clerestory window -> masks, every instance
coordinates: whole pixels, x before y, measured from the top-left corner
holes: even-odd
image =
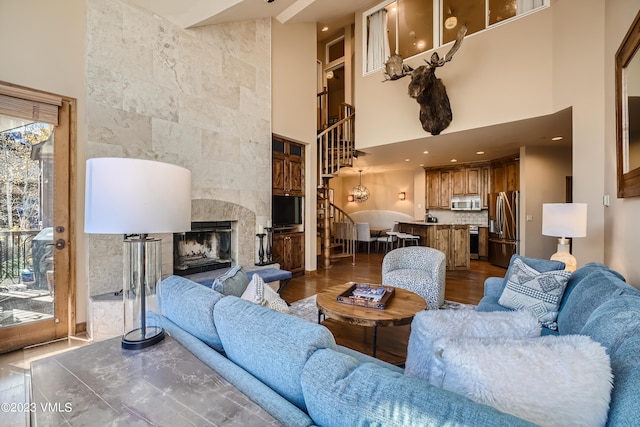
[[[549,5],[549,0],[388,0],[363,13],[363,71],[364,75],[381,70],[390,55],[397,54],[406,59],[455,40],[460,26],[465,23],[467,27],[467,35],[479,32]]]

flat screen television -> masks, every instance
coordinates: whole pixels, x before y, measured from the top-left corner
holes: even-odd
[[[274,195],[272,198],[272,221],[274,227],[288,226],[293,225],[302,224],[303,220],[302,203],[303,198],[295,196],[278,196]]]

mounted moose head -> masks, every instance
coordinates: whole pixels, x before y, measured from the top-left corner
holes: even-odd
[[[434,52],[427,64],[416,68],[411,74],[411,81],[408,87],[409,96],[416,99],[420,107],[420,111],[419,118],[424,130],[434,135],[439,135],[441,131],[447,128],[452,120],[452,114],[449,101],[445,87],[441,80],[435,76],[435,69],[442,66],[451,60],[456,51],[460,48],[462,41],[468,29],[463,25],[458,32],[456,40],[453,46],[444,58],[440,58],[437,52]]]

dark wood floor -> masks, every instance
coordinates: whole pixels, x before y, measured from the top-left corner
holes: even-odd
[[[350,281],[365,283],[381,283],[381,267],[384,254],[380,253],[358,253],[356,257],[356,266],[352,265],[350,258],[335,262],[331,269],[319,269],[314,273],[292,279],[280,294],[287,302],[291,303],[315,294],[328,287]],[[485,278],[493,276],[503,277],[506,269],[494,266],[484,261],[471,260],[471,269],[467,271],[447,271],[445,289],[445,299],[466,304],[477,304],[483,295],[483,286]],[[389,328],[378,328],[378,346],[377,357],[395,364],[402,365],[406,358],[406,350],[410,329],[409,325],[405,326]],[[367,354],[371,354],[372,342],[372,328],[349,325],[329,319],[322,323],[329,328],[334,335],[338,344],[360,351]]]

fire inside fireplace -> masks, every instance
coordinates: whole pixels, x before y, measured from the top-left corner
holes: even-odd
[[[192,222],[191,231],[187,232],[174,234],[174,274],[182,276],[201,272],[230,267],[232,263],[231,233],[232,229],[230,221],[208,221],[206,222]]]

